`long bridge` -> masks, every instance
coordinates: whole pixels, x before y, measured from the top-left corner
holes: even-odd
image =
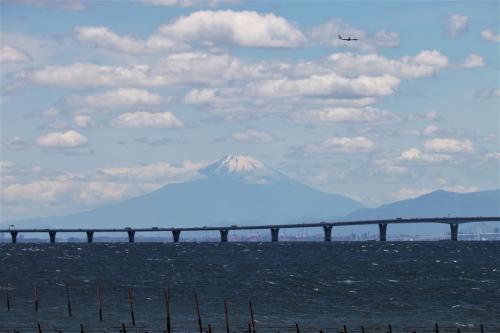
[[[283,224],[245,226],[222,226],[175,228],[174,227],[126,228],[54,228],[32,229],[17,229],[13,228],[5,229],[0,229],[0,233],[10,233],[12,243],[16,243],[18,234],[21,233],[49,233],[50,243],[56,243],[56,233],[85,233],[87,237],[87,242],[92,244],[94,233],[119,233],[123,232],[127,233],[129,243],[134,242],[136,232],[171,232],[173,237],[173,242],[179,242],[180,238],[181,232],[210,231],[220,231],[220,242],[227,242],[229,231],[242,230],[271,230],[271,242],[278,242],[280,229],[309,228],[323,228],[325,241],[332,241],[332,227],[348,226],[371,225],[378,225],[379,231],[379,241],[386,241],[387,237],[387,225],[392,224],[438,223],[450,225],[450,239],[457,242],[458,236],[458,228],[460,224],[476,222],[500,222],[500,217],[447,217],[425,218],[403,218],[389,219],[367,220],[308,223]]]

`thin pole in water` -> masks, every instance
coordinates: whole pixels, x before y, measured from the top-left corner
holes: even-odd
[[[196,292],[195,294],[195,303],[196,311],[198,322],[199,332],[202,333],[203,333],[202,323],[201,318],[198,299]]]
[[[362,333],[365,333],[364,326],[361,326],[361,329]]]
[[[38,312],[38,289],[36,285],[36,284],[35,282],[34,291],[34,298],[35,308],[35,312]]]
[[[40,323],[37,323],[38,331],[40,333],[42,333],[42,329],[41,328]]]
[[[388,327],[389,329],[389,333],[392,333],[392,327],[390,323]]]
[[[9,289],[9,285],[7,282],[5,290],[6,297],[6,301],[7,311],[10,311],[10,304]]]
[[[251,301],[249,303],[249,307],[250,311],[251,321],[253,333],[256,333],[255,322],[253,309],[253,305]]]
[[[166,308],[167,322],[167,333],[171,333],[171,326],[170,309],[170,305],[169,292],[169,288],[168,286],[165,290],[164,288],[164,300]]]
[[[343,326],[344,332],[345,333],[347,333],[347,329],[346,325]]]
[[[228,314],[228,310],[227,301],[225,298],[224,302],[225,316],[226,332],[226,333],[230,333],[229,323]]]
[[[100,285],[98,285],[97,288],[97,298],[98,306],[99,316],[99,320],[102,321],[102,311],[101,296]]]
[[[131,314],[132,323],[134,327],[135,325],[135,317],[134,313],[133,304],[132,291],[130,287],[128,290],[129,301]]]
[[[67,284],[65,285],[66,291],[66,295],[68,311],[69,317],[72,317],[72,312],[70,300],[69,293],[69,289]]]
[[[300,331],[298,323],[295,324],[296,328],[296,333],[300,333]]]
[[[435,323],[435,333],[439,333],[439,330],[438,323]]]
[[[484,330],[482,322],[480,325],[480,333],[484,333]]]

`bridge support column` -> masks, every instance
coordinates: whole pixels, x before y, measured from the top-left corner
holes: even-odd
[[[55,243],[56,237],[56,232],[54,231],[49,231],[50,244],[51,243]]]
[[[177,243],[178,242],[179,242],[181,230],[172,230],[173,238],[173,242]]]
[[[387,237],[386,238],[387,230],[387,224],[385,223],[381,224],[378,224],[379,228],[379,240],[382,241],[386,241]]]
[[[228,236],[229,230],[227,229],[220,229],[221,242],[227,242],[228,240]]]
[[[93,241],[93,238],[94,232],[92,231],[86,231],[87,238],[87,242],[90,243],[94,242]]]
[[[332,230],[333,226],[331,225],[325,225],[323,226],[324,232],[324,241],[331,241],[332,234]]]
[[[271,241],[274,242],[278,242],[279,240],[279,228],[271,228]]]
[[[10,231],[11,235],[11,239],[12,243],[17,243],[17,239],[18,231]]]
[[[451,241],[457,241],[458,239],[458,224],[450,224],[451,237]]]
[[[128,235],[129,243],[133,243],[135,240],[135,231],[131,230],[127,231]]]

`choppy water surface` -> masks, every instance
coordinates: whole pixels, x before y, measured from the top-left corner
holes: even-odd
[[[184,327],[196,331],[197,324],[193,298],[195,291],[199,296],[203,321],[219,327],[224,325],[223,299],[229,300],[229,312],[232,326],[246,326],[249,321],[248,300],[253,302],[258,326],[285,326],[297,323],[308,327],[360,326],[378,326],[390,323],[396,326],[432,326],[436,321],[442,325],[477,325],[482,322],[488,327],[500,327],[500,242],[420,242],[382,243],[378,242],[326,243],[319,242],[297,243],[222,243],[60,244],[0,244],[0,278],[2,299],[6,283],[10,285],[11,312],[7,312],[4,299],[0,304],[0,327],[18,327],[35,326],[38,321],[43,327],[62,329],[79,327],[80,322],[89,327],[113,327],[131,323],[127,289],[132,287],[137,325],[154,330],[165,326],[165,308],[163,304],[163,288],[170,285],[173,328]],[[104,321],[98,322],[96,299],[96,285],[101,286]],[[65,287],[66,282],[69,288],[73,317],[68,317]],[[35,282],[39,290],[39,312],[35,313],[33,300]]]

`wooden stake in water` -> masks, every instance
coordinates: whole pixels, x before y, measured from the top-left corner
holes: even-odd
[[[296,323],[295,327],[296,325],[296,333],[300,333],[300,329],[298,323]]]
[[[39,323],[37,323],[38,331],[40,333],[42,333],[42,331],[41,327]]]
[[[102,309],[101,298],[100,285],[98,285],[97,288],[97,298],[99,314],[99,320],[102,321]]]
[[[72,317],[72,313],[70,300],[69,293],[69,289],[66,283],[66,292],[67,304],[69,317]]]
[[[10,304],[9,289],[9,285],[7,282],[5,290],[6,297],[6,301],[7,311],[10,311]]]
[[[130,287],[128,290],[129,301],[131,313],[131,317],[133,326],[135,326],[135,319],[133,305],[132,292]]]
[[[195,294],[195,304],[197,317],[198,321],[199,331],[201,333],[203,333],[202,323],[201,318],[198,299],[196,292]]]
[[[249,307],[250,311],[251,321],[252,329],[253,333],[256,333],[255,322],[253,308],[252,302],[249,302]]]
[[[36,285],[36,284],[35,282],[34,291],[34,299],[35,307],[35,311],[38,312],[38,289]]]
[[[229,322],[228,315],[228,311],[227,300],[224,300],[225,316],[226,333],[230,333]]]
[[[170,305],[169,292],[169,288],[165,288],[167,289],[164,289],[164,300],[166,308],[167,322],[167,333],[171,333],[171,326],[170,309]]]

